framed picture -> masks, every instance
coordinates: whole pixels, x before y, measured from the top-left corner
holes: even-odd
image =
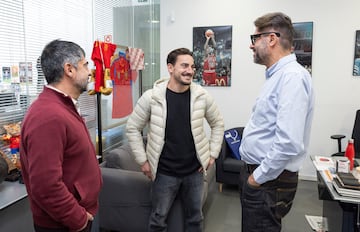
[[[18,83],[20,82],[19,75],[19,66],[15,65],[12,65],[11,68],[11,83]]]
[[[32,62],[19,62],[19,71],[20,83],[24,83],[29,82],[27,83],[32,83]]]
[[[353,72],[353,76],[360,76],[360,30],[357,30],[356,33],[355,44],[354,59]]]
[[[232,48],[232,26],[208,26],[204,27],[193,27],[193,47],[194,59],[196,67],[196,72],[193,80],[203,86],[231,86],[231,70]]]
[[[297,60],[300,64],[304,66],[310,73],[311,75],[312,69],[312,51],[313,29],[313,22],[301,22],[297,23],[293,23],[294,31],[295,29],[294,42],[294,53],[296,54]]]
[[[3,82],[6,83],[11,83],[11,71],[10,66],[4,66],[6,67],[2,67],[2,74]]]

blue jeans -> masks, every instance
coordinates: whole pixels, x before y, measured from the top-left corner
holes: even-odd
[[[250,186],[247,181],[249,176],[253,170],[249,170],[246,166],[241,168],[240,177],[240,183],[239,187],[242,210],[242,232],[281,232],[281,219],[290,211],[297,187],[298,181],[298,172],[293,172],[285,171],[280,174],[279,177],[271,181],[266,182],[259,187]]]
[[[155,231],[160,232],[167,231],[167,217],[170,210],[176,197],[178,194],[184,207],[185,223],[185,232],[201,232],[202,230],[203,217],[202,210],[202,198],[204,182],[202,173],[195,171],[197,172],[184,177],[177,177],[165,175],[157,173],[156,178],[152,186],[152,210],[149,222],[149,231],[151,232]]]

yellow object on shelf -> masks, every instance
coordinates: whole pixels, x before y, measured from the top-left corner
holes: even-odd
[[[99,155],[99,151],[98,150],[99,146],[98,141],[98,136],[96,136],[96,146],[95,147],[96,151],[96,155]],[[102,147],[104,147],[106,141],[106,137],[104,136],[102,136]]]

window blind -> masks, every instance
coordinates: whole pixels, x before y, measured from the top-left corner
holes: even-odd
[[[21,0],[4,0],[0,9],[0,68],[1,72],[0,81],[0,133],[5,134],[4,124],[15,123],[21,121],[28,104],[26,95],[22,93],[27,90],[24,87],[24,78],[22,78],[22,82],[20,85],[19,66],[19,62],[26,62],[25,57],[25,34],[23,22],[23,5]],[[7,143],[0,139],[0,147],[2,148],[6,147]]]
[[[5,131],[2,125],[19,122],[24,119],[23,118],[29,105],[34,101],[42,90],[46,81],[42,73],[39,58],[43,49],[46,44],[55,39],[69,40],[79,44],[86,51],[86,57],[90,63],[90,58],[92,50],[93,33],[92,28],[92,1],[84,0],[73,1],[65,0],[52,1],[50,0],[3,0],[0,9],[0,68],[1,72],[0,85],[0,133],[4,135]],[[95,142],[96,115],[96,100],[94,96],[90,96],[85,93],[80,96],[79,101],[80,107],[90,132]],[[0,148],[6,150],[8,144],[0,140]]]
[[[5,133],[3,125],[22,121],[28,108],[42,90],[46,82],[41,70],[39,58],[45,45],[55,39],[69,40],[79,44],[84,49],[91,68],[94,68],[91,56],[93,43],[95,39],[104,40],[104,35],[113,35],[114,43],[143,49],[145,54],[145,69],[142,74],[143,78],[143,91],[151,87],[153,82],[160,77],[160,56],[159,23],[160,11],[159,0],[152,1],[126,0],[80,0],[76,1],[66,0],[3,0],[0,9],[0,114],[0,135]],[[103,131],[105,138],[103,149],[107,150],[120,143],[124,138],[124,129],[127,117],[114,119],[111,115],[112,109],[112,95],[108,96],[102,96],[101,108]],[[94,143],[97,135],[97,112],[95,95],[90,95],[83,93],[79,99],[80,108]],[[133,85],[133,103],[135,104],[139,96],[139,81]],[[4,150],[9,146],[0,139],[0,149]],[[128,17],[130,24],[125,24],[125,17]],[[126,16],[119,17],[125,9]]]

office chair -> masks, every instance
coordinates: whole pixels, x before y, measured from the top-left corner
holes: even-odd
[[[360,158],[360,110],[357,110],[353,129],[352,133],[352,137],[354,140],[355,158]],[[344,152],[342,151],[341,144],[341,140],[346,137],[345,135],[337,134],[338,135],[333,135],[329,137],[332,139],[336,139],[338,143],[338,152],[331,155],[334,156],[344,156]]]
[[[241,167],[245,165],[245,164],[242,160],[238,160],[234,158],[231,154],[232,152],[230,148],[227,144],[224,137],[221,150],[219,154],[219,156],[216,160],[216,182],[219,183],[219,191],[222,192],[222,190],[223,184],[234,185],[238,185],[240,172]],[[242,134],[244,127],[236,127],[235,129],[238,131],[239,135],[243,135]]]

